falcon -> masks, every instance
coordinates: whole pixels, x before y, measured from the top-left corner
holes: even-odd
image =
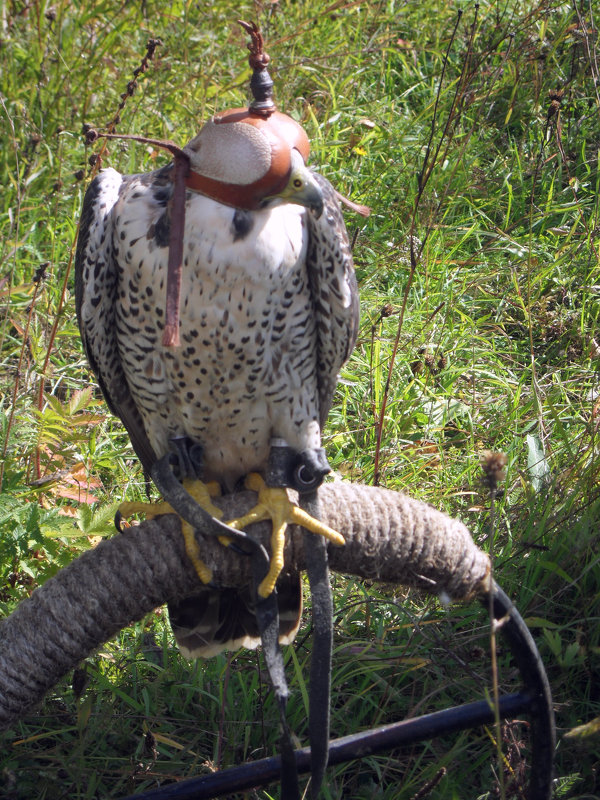
[[[274,519],[271,567],[258,589],[258,597],[269,597],[277,586],[280,642],[291,642],[298,627],[302,600],[299,574],[283,569],[283,531],[290,520],[342,544],[344,539],[288,501],[285,487],[267,487],[274,457],[284,454],[286,485],[314,490],[329,469],[320,441],[340,370],[353,348],[358,327],[358,297],[349,240],[340,209],[339,195],[325,178],[306,166],[310,146],[303,128],[272,105],[265,53],[251,50],[254,101],[248,109],[229,110],[210,119],[171,164],[147,174],[123,175],[111,168],[103,169],[90,185],[84,200],[76,255],[75,290],[78,321],[87,358],[111,411],[122,420],[145,471],[154,477],[156,464],[175,453],[180,477],[191,494],[213,516],[220,514],[209,498],[217,486],[231,492],[249,475],[249,486],[258,492],[258,508],[230,524],[237,529],[268,515]],[[225,648],[254,647],[260,642],[256,597],[248,588],[224,589],[212,585],[210,571],[202,561],[191,525],[183,523],[186,548],[203,583],[194,595],[169,604],[170,619],[180,648],[187,657],[210,656]],[[177,248],[181,269],[173,280],[170,261]],[[164,513],[172,507],[158,504],[152,513]],[[177,290],[173,318],[173,285]]]
[[[329,410],[340,369],[352,349],[357,329],[357,297],[350,247],[335,190],[324,178],[306,167],[301,153],[292,147],[286,184],[277,193],[260,197],[257,209],[235,208],[192,189],[186,191],[185,222],[179,332],[181,347],[172,348],[162,345],[173,173],[172,164],[149,174],[123,176],[111,168],[103,169],[87,190],[83,206],[76,260],[76,308],[85,352],[111,411],[122,420],[146,472],[180,439],[200,446],[203,481],[215,481],[230,491],[249,473],[265,474],[273,440],[320,461],[321,432]],[[206,615],[190,620],[190,604],[185,605],[185,625],[172,611],[177,635],[188,656],[214,654],[221,646],[256,645],[257,637],[245,631],[236,600],[225,593],[226,608],[219,608],[219,593],[211,589],[199,595],[198,610],[205,606]],[[233,153],[216,166],[229,178],[254,178],[253,168],[233,138]],[[186,147],[194,170],[194,153],[220,124],[214,120]]]

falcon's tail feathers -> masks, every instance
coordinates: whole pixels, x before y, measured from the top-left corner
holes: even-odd
[[[198,592],[179,601],[173,601],[168,606],[170,619],[176,641],[185,658],[210,658],[225,650],[235,650],[242,647],[254,649],[261,643],[250,589],[201,587]],[[281,575],[277,585],[280,625],[280,644],[288,644],[293,641],[299,626],[302,608],[302,594],[301,579],[298,573]]]

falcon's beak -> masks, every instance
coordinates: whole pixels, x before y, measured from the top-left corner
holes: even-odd
[[[308,199],[306,203],[306,207],[313,211],[313,212],[318,219],[322,215],[324,206],[323,197],[322,191],[315,181],[315,190],[312,194]]]
[[[277,200],[281,202],[298,204],[306,207],[314,212],[317,218],[321,216],[323,209],[323,196],[322,191],[313,173],[305,165],[301,155],[298,151],[292,150],[292,168],[288,182],[281,192],[265,199],[265,205]]]
[[[293,202],[304,206],[312,211],[318,219],[321,215],[324,207],[323,200],[323,194],[318,184],[308,170],[306,170],[310,179],[310,184],[305,176],[304,185],[301,189],[291,196],[289,202]]]

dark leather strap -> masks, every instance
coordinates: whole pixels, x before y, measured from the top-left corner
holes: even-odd
[[[279,617],[276,589],[266,598],[261,598],[258,594],[257,588],[269,570],[269,559],[265,560],[258,550],[253,555],[253,576],[256,605],[256,617],[268,673],[273,687],[279,711],[281,731],[280,742],[281,766],[281,800],[300,800],[297,768],[291,734],[286,717],[286,708],[289,691],[287,684],[282,653],[279,644]]]
[[[329,754],[330,700],[332,646],[333,636],[333,604],[328,565],[326,540],[322,537],[306,531],[305,555],[311,595],[313,630],[313,642],[310,675],[309,718],[309,734],[311,750],[311,797],[316,800],[324,777]],[[300,506],[313,517],[319,518],[319,508],[317,491],[300,497]]]

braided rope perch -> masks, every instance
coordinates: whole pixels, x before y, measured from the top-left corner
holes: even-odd
[[[197,585],[197,576],[185,555],[179,520],[171,514],[132,528],[87,552],[33,593],[0,626],[0,728],[4,728],[42,699],[45,693],[69,670],[121,629],[166,602],[193,592]],[[329,547],[330,568],[338,572],[421,588],[434,593],[444,592],[457,600],[490,590],[489,558],[476,547],[465,525],[423,503],[389,490],[344,483],[323,484],[319,492],[322,520],[345,536],[345,547]],[[224,547],[209,537],[200,542],[204,560],[212,569],[215,584],[233,587],[251,579],[251,560]],[[254,493],[244,492],[216,499],[228,518],[239,516],[255,502]],[[304,562],[302,529],[292,528],[287,536],[286,564],[302,570]],[[270,524],[261,522],[250,530],[266,544],[270,535]]]

